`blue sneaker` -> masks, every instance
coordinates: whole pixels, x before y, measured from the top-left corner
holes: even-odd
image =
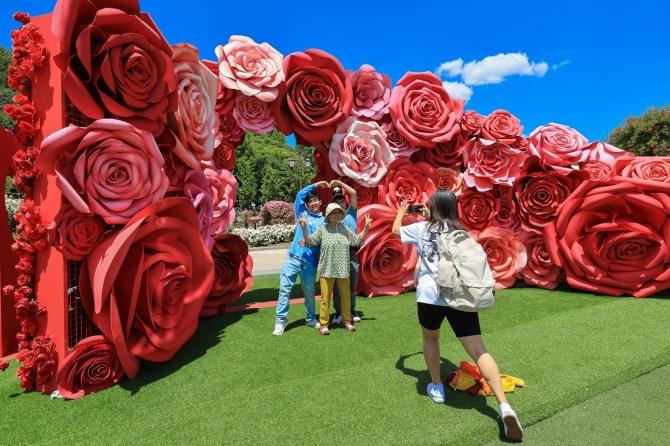
[[[444,403],[445,399],[444,389],[443,385],[434,385],[433,383],[429,383],[427,387],[427,392],[434,402],[440,404]]]

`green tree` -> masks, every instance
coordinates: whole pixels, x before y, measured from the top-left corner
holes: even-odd
[[[281,187],[282,180],[280,178],[277,171],[273,167],[269,167],[263,170],[263,181],[260,190],[260,200],[259,205],[268,201],[282,200]]]
[[[7,86],[7,71],[8,67],[11,63],[12,57],[12,52],[1,46],[0,47],[0,107],[1,107],[12,102],[13,96],[17,93]],[[14,123],[5,113],[0,110],[0,127],[12,130]]]
[[[243,158],[236,160],[236,166],[233,170],[233,174],[236,178],[238,182],[237,205],[245,209],[249,208],[251,203],[256,201],[256,194],[258,182],[255,174],[248,159]]]
[[[670,104],[662,108],[654,107],[650,107],[639,117],[632,116],[626,119],[624,125],[615,128],[606,138],[606,142],[615,146],[633,153],[637,156],[670,156]]]

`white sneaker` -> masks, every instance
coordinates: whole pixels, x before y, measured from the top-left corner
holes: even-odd
[[[280,323],[275,323],[274,330],[272,334],[275,336],[279,336],[283,334],[285,329],[288,324],[288,320],[285,320]]]
[[[427,387],[427,392],[434,402],[439,404],[444,403],[445,400],[444,389],[443,385],[434,385],[433,383],[429,383]]]
[[[520,423],[516,413],[509,405],[503,406],[501,404],[501,417],[503,422],[504,428],[504,432],[507,439],[515,441],[520,441],[523,436],[523,430]]]
[[[352,313],[352,318],[353,322],[361,322],[361,318],[356,312]]]
[[[306,320],[305,323],[305,325],[310,327],[312,328],[319,329],[321,325],[317,320]]]
[[[332,325],[340,325],[342,322],[342,315],[337,315],[332,321]]]

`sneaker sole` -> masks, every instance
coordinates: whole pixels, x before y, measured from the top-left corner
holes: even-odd
[[[520,441],[523,436],[523,431],[521,427],[517,418],[513,416],[507,416],[503,418],[503,422],[505,427],[505,435],[507,439],[515,441]]]

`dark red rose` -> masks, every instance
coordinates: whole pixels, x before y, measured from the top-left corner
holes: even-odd
[[[492,191],[481,192],[469,189],[463,192],[459,198],[459,215],[465,227],[469,230],[481,230],[489,226],[495,214],[496,209],[494,197]]]

